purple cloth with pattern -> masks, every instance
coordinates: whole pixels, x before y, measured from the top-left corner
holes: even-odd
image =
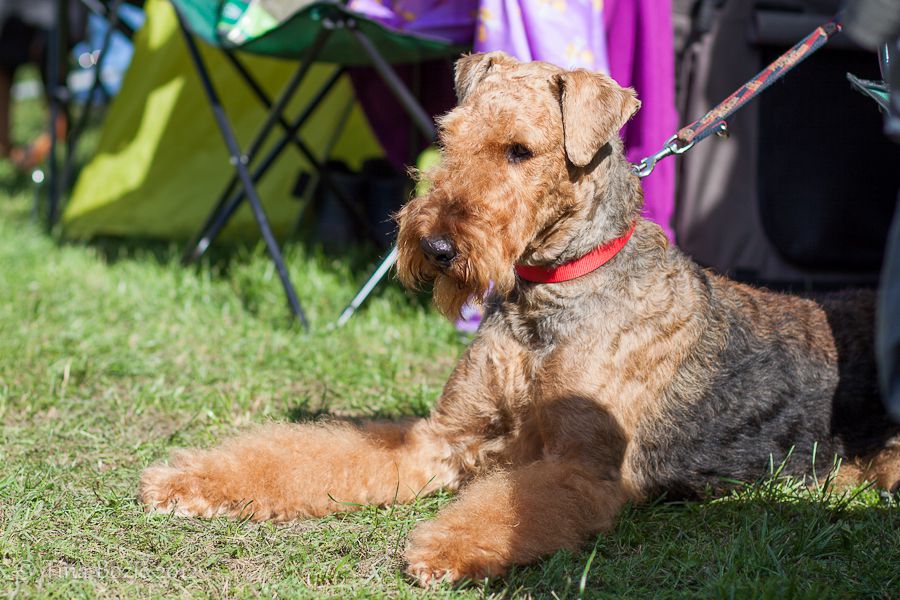
[[[442,38],[458,44],[474,43],[475,51],[503,50],[522,60],[544,60],[565,67],[583,67],[607,72],[622,85],[634,87],[642,102],[642,110],[622,130],[628,158],[634,162],[659,150],[678,125],[674,95],[674,58],[670,0],[419,0],[351,0],[350,8],[395,29],[419,35]],[[381,81],[369,69],[357,69],[351,72],[363,106],[389,158],[398,167],[409,160],[409,121]],[[674,211],[675,161],[670,159],[659,163],[653,173],[643,181],[646,216],[661,225],[672,240],[671,219]],[[454,103],[452,88],[448,87],[439,94],[430,88],[425,108],[434,115],[443,112]],[[436,68],[435,77],[427,85],[447,77]]]
[[[596,71],[608,72],[606,36],[602,0],[480,0],[474,50],[479,52],[497,50],[502,50],[523,61],[539,60],[549,62],[565,68],[581,67]]]
[[[349,9],[393,29],[406,33],[435,38],[461,45],[471,45],[474,22],[478,9],[478,0],[352,0],[347,4]]]

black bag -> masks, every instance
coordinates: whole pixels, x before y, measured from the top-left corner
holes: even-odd
[[[885,138],[879,113],[873,103],[851,89],[845,76],[848,71],[865,78],[879,79],[876,54],[857,49],[845,36],[837,35],[828,45],[773,85],[731,118],[732,140],[706,140],[681,158],[675,227],[678,243],[697,260],[740,279],[774,285],[828,286],[876,281],[900,180],[900,149]],[[749,0],[675,0],[676,24],[689,24],[680,37],[684,46],[679,49],[679,106],[684,123],[694,120],[839,10],[838,0],[784,0],[764,2]]]
[[[845,44],[824,49],[801,65],[760,96],[758,168],[760,214],[766,235],[785,260],[804,269],[877,273],[880,268],[900,180],[900,148],[884,136],[882,118],[873,102],[852,89],[846,79],[846,73],[851,72],[866,79],[880,79],[877,55]],[[790,46],[778,43],[763,30],[757,40],[763,65],[773,61]],[[757,25],[766,23],[757,12]]]

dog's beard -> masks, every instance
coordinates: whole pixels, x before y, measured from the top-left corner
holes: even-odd
[[[431,195],[414,199],[405,205],[396,216],[399,227],[397,240],[398,258],[397,269],[400,280],[406,287],[416,289],[423,283],[433,283],[433,300],[438,309],[450,319],[459,318],[462,307],[468,302],[482,303],[489,293],[502,296],[511,291],[515,283],[514,264],[524,249],[524,244],[519,242],[530,238],[514,227],[516,212],[509,210],[509,203],[487,203],[477,212],[461,210],[440,190],[435,190]],[[421,248],[421,239],[435,235],[446,235],[451,239],[457,253],[447,267],[439,267],[428,260]]]
[[[459,317],[463,306],[468,302],[477,305],[482,304],[490,293],[504,295],[511,290],[515,280],[511,262],[503,260],[497,262],[485,260],[490,253],[483,251],[477,259],[468,254],[458,256],[449,269],[435,273],[433,289],[433,302],[446,317],[454,319]]]
[[[459,318],[462,307],[468,302],[482,303],[489,293],[504,294],[511,290],[515,282],[513,266],[516,254],[498,241],[496,232],[477,232],[469,231],[463,236],[457,223],[454,239],[457,249],[457,254],[448,267],[440,268],[429,262],[420,248],[420,241],[425,234],[405,225],[401,215],[399,232],[397,241],[398,253],[397,269],[400,280],[408,288],[418,289],[423,283],[433,282],[433,300],[440,312],[450,319]],[[470,249],[470,244],[478,250]]]

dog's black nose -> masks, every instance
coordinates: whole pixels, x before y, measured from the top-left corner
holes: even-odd
[[[448,237],[442,236],[430,236],[421,239],[420,244],[422,250],[428,258],[441,267],[448,267],[457,254],[455,247]]]

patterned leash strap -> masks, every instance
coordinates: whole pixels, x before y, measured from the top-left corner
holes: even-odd
[[[682,129],[666,142],[665,146],[657,153],[643,159],[640,163],[633,165],[634,173],[642,178],[650,174],[658,161],[667,156],[683,154],[699,142],[713,134],[727,135],[727,119],[754,98],[827,43],[830,38],[842,30],[842,26],[839,20],[840,14],[818,28],[769,65],[763,70],[702,117]]]

